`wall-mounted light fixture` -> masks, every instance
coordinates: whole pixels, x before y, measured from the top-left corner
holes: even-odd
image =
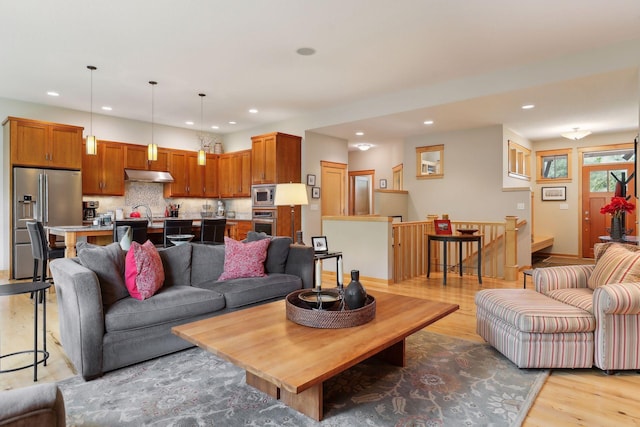
[[[148,160],[149,162],[153,161],[157,161],[157,145],[154,141],[154,88],[157,82],[153,81],[148,81],[152,88],[151,107],[151,142],[148,146]]]
[[[97,67],[90,65],[86,66],[90,71],[91,78],[90,115],[90,134],[86,138],[86,155],[97,155],[97,141],[95,135],[93,135],[92,126],[92,122],[93,116],[92,112],[93,100],[93,71],[97,70]]]

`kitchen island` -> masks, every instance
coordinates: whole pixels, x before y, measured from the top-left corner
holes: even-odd
[[[55,243],[56,236],[60,236],[64,237],[65,249],[65,257],[76,257],[76,244],[79,238],[86,238],[89,243],[104,245],[112,242],[113,230],[113,225],[98,226],[90,225],[79,225],[77,226],[67,226],[45,227],[48,231],[51,244]],[[226,224],[226,232],[227,236],[237,239],[242,239],[246,237],[246,233],[238,233],[238,229],[242,227],[239,223],[251,222],[242,220],[228,220]],[[164,220],[160,221],[153,221],[147,230],[148,234],[158,234],[162,235],[164,227]],[[195,235],[199,235],[200,231],[200,218],[193,220],[193,230]],[[128,221],[133,218],[127,218]],[[140,221],[146,221],[144,218]]]

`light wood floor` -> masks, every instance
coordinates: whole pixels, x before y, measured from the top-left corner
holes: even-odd
[[[524,426],[640,426],[640,375],[635,372],[626,372],[608,376],[598,369],[582,369],[578,370],[554,370],[538,396],[525,421]],[[461,309],[428,327],[427,330],[479,342],[483,341],[475,332],[475,293],[482,288],[509,288],[522,286],[522,275],[517,283],[486,279],[480,288],[474,275],[461,278],[449,274],[447,287],[442,286],[440,276],[436,274],[429,279],[419,278],[388,286],[362,281],[368,290],[390,292],[414,297],[438,300],[458,304]],[[33,305],[28,295],[0,298],[0,355],[33,347]],[[39,382],[51,382],[65,379],[75,374],[59,343],[59,331],[55,293],[47,293],[47,313],[48,349],[51,354],[48,365],[39,367]],[[33,369],[26,369],[18,372],[0,374],[0,390],[26,386],[33,383]],[[0,370],[26,363],[27,358],[20,360],[1,360]],[[325,286],[335,282],[329,276],[322,278]],[[526,287],[532,287],[529,279]],[[6,284],[6,278],[0,281]]]

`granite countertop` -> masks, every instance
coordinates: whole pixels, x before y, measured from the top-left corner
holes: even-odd
[[[47,226],[46,229],[62,232],[79,232],[91,230],[92,231],[108,231],[113,230],[113,224],[100,226],[92,225],[55,226]],[[198,227],[200,226],[201,216],[188,216],[175,218],[169,217],[154,217],[151,225],[147,228],[160,229],[164,228],[164,219],[189,219],[193,220],[193,226]],[[238,221],[252,220],[250,218],[246,219],[242,218],[227,218],[227,224],[232,225],[236,225]],[[147,218],[128,218],[123,219],[127,221],[147,221]],[[223,218],[221,217],[212,217],[212,219]]]

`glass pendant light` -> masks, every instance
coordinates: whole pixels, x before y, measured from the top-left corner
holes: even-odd
[[[203,143],[204,139],[203,128],[203,101],[206,94],[200,93],[199,95],[201,99],[201,111],[200,134],[200,140],[201,142],[199,152],[198,150],[197,164],[202,166],[206,165],[206,153],[204,149]]]
[[[93,116],[92,112],[93,98],[93,71],[97,70],[97,67],[90,65],[86,68],[90,70],[91,76],[91,82],[90,113],[90,134],[86,138],[86,155],[97,155],[97,143],[96,138],[93,134],[92,127],[92,122]]]
[[[149,81],[150,86],[151,84],[152,90],[151,115],[151,142],[148,146],[148,160],[149,162],[153,161],[157,161],[157,144],[154,143],[154,88],[157,82],[153,81]]]

